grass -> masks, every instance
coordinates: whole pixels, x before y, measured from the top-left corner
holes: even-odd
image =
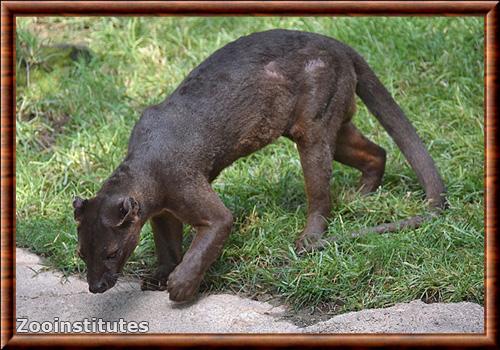
[[[335,163],[332,185],[334,205],[327,235],[343,238],[323,251],[297,257],[293,249],[294,239],[305,223],[306,204],[300,165],[294,144],[284,139],[232,165],[214,182],[214,187],[237,219],[233,232],[220,258],[209,271],[202,286],[205,291],[239,293],[256,297],[270,295],[284,299],[296,308],[334,304],[336,312],[384,306],[420,298],[425,301],[469,301],[484,303],[484,227],[483,204],[484,148],[483,127],[483,21],[479,18],[102,18],[45,18],[17,19],[16,212],[18,245],[48,257],[49,262],[66,273],[84,272],[84,265],[74,253],[77,240],[71,205],[73,195],[91,197],[124,157],[129,134],[142,109],[165,98],[192,69],[216,49],[244,34],[277,27],[299,29],[327,34],[351,45],[364,56],[407,113],[432,154],[447,184],[450,209],[437,218],[414,230],[349,239],[348,234],[358,228],[425,212],[422,189],[399,151],[383,129],[359,101],[356,123],[369,137],[388,151],[388,163],[383,185],[373,196],[362,198],[353,191],[359,175],[356,171]],[[148,225],[143,230],[141,242],[124,270],[126,274],[138,275],[153,270],[155,262],[151,231]],[[47,45],[62,43],[86,43],[94,54],[92,60],[72,62],[47,55]],[[186,228],[186,244],[191,232]]]

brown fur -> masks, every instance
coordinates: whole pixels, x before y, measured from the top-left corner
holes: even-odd
[[[282,135],[296,142],[304,175],[308,206],[306,226],[296,241],[298,251],[321,247],[331,209],[330,186],[333,159],[362,171],[360,189],[364,194],[373,191],[381,184],[386,158],[385,151],[362,135],[351,120],[355,110],[355,94],[359,95],[393,138],[415,171],[432,207],[437,211],[444,206],[444,185],[431,158],[412,125],[367,64],[353,49],[333,39],[316,34],[282,30],[272,30],[241,38],[217,51],[195,68],[174,92],[160,104],[146,109],[132,132],[127,156],[93,199],[87,200],[75,199],[75,217],[78,222],[79,250],[88,267],[88,281],[91,292],[102,292],[114,285],[118,273],[138,242],[141,227],[151,219],[159,264],[156,274],[144,278],[143,289],[168,289],[171,300],[182,301],[193,298],[207,269],[218,257],[231,230],[233,217],[210,186],[210,182],[226,167],[236,160],[262,148]],[[385,232],[421,224],[422,216],[370,229],[376,232]],[[197,232],[186,254],[182,255],[182,224],[190,224]]]

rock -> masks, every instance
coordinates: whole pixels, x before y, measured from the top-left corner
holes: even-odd
[[[148,332],[161,333],[354,333],[362,332],[367,333],[395,332],[402,333],[483,332],[483,307],[472,303],[438,304],[425,304],[419,300],[404,304],[400,304],[384,309],[365,310],[336,316],[328,320],[305,328],[301,328],[289,322],[282,320],[286,310],[283,306],[274,306],[266,302],[261,302],[226,294],[203,296],[194,302],[186,304],[178,304],[170,301],[166,292],[141,291],[137,280],[122,280],[113,288],[103,294],[91,294],[85,281],[73,276],[67,277],[42,265],[43,261],[33,254],[18,248],[16,252],[16,316],[32,322],[52,321],[56,318],[61,321],[103,320],[110,321],[147,322]]]
[[[419,300],[408,303],[401,303],[391,307],[382,309],[371,309],[348,313],[336,316],[328,320],[306,328],[305,332],[316,333],[482,333],[484,329],[484,308],[478,304],[466,302],[454,303],[442,303],[426,304]]]

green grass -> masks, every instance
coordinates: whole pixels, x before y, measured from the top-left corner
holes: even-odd
[[[48,257],[49,262],[67,273],[82,272],[85,266],[75,255],[76,235],[71,203],[73,195],[91,197],[124,157],[129,134],[142,109],[165,98],[197,64],[218,48],[244,34],[277,27],[314,31],[335,37],[356,48],[369,62],[406,112],[430,150],[446,182],[450,207],[443,215],[414,230],[349,239],[348,234],[358,228],[425,212],[422,189],[398,149],[378,123],[359,102],[355,123],[372,139],[388,151],[388,163],[382,188],[370,197],[363,198],[353,193],[359,174],[354,170],[335,163],[332,185],[334,205],[327,235],[344,238],[323,251],[298,257],[293,250],[293,241],[305,223],[306,204],[300,165],[294,144],[284,139],[236,163],[224,171],[213,185],[234,215],[237,223],[221,257],[209,271],[202,286],[204,291],[241,293],[247,295],[271,294],[285,299],[295,307],[336,304],[339,312],[370,307],[380,307],[420,298],[426,301],[470,301],[484,303],[484,235],[483,196],[484,156],[483,119],[483,21],[479,18],[68,18],[17,19],[17,93],[16,170],[17,244]],[[61,42],[86,43],[95,55],[90,62],[54,62],[44,46]],[[154,246],[148,225],[143,230],[142,240],[125,269],[126,274],[140,274],[154,269]]]

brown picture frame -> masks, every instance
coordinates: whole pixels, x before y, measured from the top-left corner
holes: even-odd
[[[88,2],[82,1],[3,1],[1,5],[1,326],[1,348],[6,345],[10,348],[44,346],[52,347],[125,346],[183,347],[188,346],[306,346],[313,347],[340,346],[344,347],[393,346],[414,347],[418,346],[497,347],[497,310],[496,306],[498,246],[497,237],[496,205],[498,160],[497,125],[497,108],[496,103],[498,83],[497,71],[499,50],[497,33],[498,1],[419,1],[415,2],[393,1],[192,1],[151,2],[103,1]],[[173,16],[235,16],[248,15],[331,16],[335,15],[350,16],[483,16],[485,20],[485,100],[484,107],[485,129],[485,274],[485,334],[384,335],[355,334],[351,335],[291,334],[281,335],[261,334],[249,335],[229,334],[211,335],[207,334],[121,335],[15,335],[15,118],[15,17],[20,16],[45,16],[49,15],[76,16],[168,15]]]

